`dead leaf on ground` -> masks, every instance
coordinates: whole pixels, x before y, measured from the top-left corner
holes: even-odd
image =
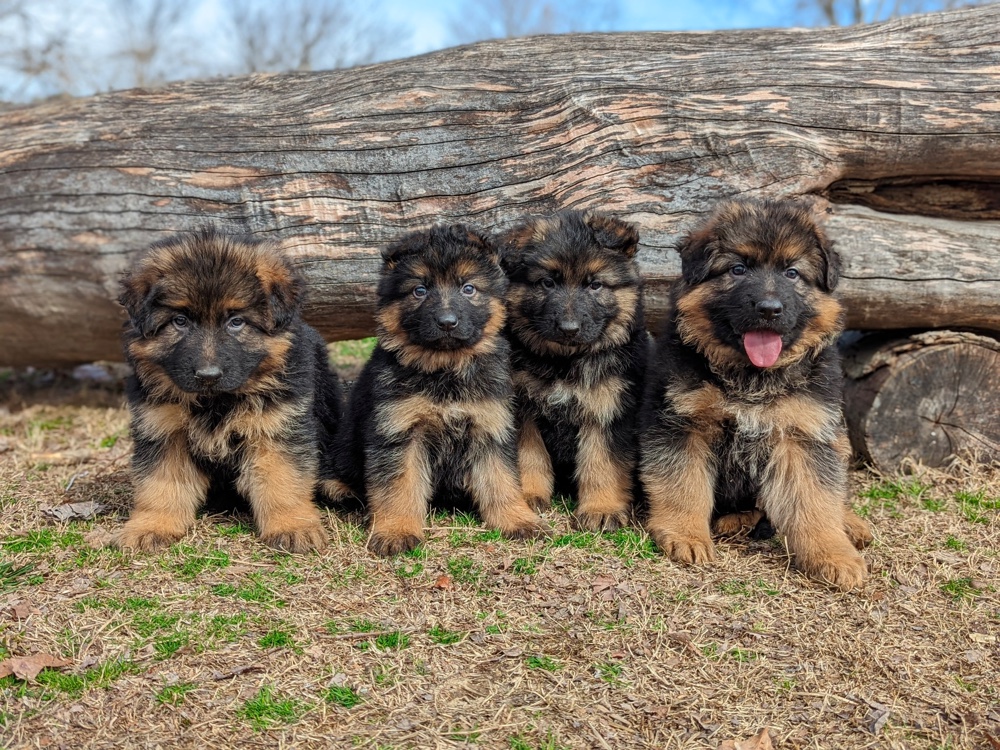
[[[445,574],[441,574],[436,580],[433,587],[437,589],[448,590],[454,590],[454,585],[451,577]]]
[[[726,740],[720,745],[719,750],[773,750],[773,746],[769,734],[769,730],[765,727],[757,734],[749,739],[740,741],[732,740]]]
[[[60,505],[42,508],[42,514],[62,522],[74,520],[88,520],[93,518],[100,514],[105,510],[105,506],[101,503],[97,501],[83,501],[85,502],[68,503]]]
[[[1000,750],[1000,740],[989,734],[985,735],[987,741],[989,745],[992,750]]]
[[[8,658],[0,662],[0,678],[12,675],[23,680],[31,681],[45,668],[57,668],[69,665],[72,661],[49,654],[39,653],[27,656]]]
[[[27,601],[22,601],[12,606],[10,609],[14,618],[18,620],[26,620],[31,614],[38,614],[41,612]]]
[[[109,530],[102,528],[96,528],[83,535],[83,539],[91,549],[101,549],[109,545],[114,538],[114,534]]]

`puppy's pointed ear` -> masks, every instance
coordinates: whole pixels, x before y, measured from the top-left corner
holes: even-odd
[[[839,283],[842,265],[841,255],[834,248],[832,242],[821,228],[815,227],[815,237],[822,263],[819,284],[823,291],[830,292],[834,291]]]
[[[607,215],[592,211],[588,211],[584,216],[584,221],[593,232],[596,240],[602,247],[620,252],[628,258],[633,258],[636,254],[639,237],[638,229],[632,224]]]
[[[682,263],[682,275],[684,282],[691,286],[701,283],[708,278],[711,266],[712,246],[717,238],[712,227],[703,227],[689,234],[683,238],[677,247]]]

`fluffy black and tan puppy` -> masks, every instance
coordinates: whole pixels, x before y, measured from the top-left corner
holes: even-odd
[[[484,235],[460,224],[410,233],[385,249],[377,298],[378,344],[353,389],[349,401],[349,440],[354,452],[340,451],[348,459],[341,473],[357,495],[365,497],[371,518],[370,549],[381,556],[412,550],[423,538],[424,521],[430,502],[461,505],[471,500],[485,524],[515,538],[539,533],[541,521],[523,500],[518,482],[508,345],[501,333],[506,317],[503,299],[508,287],[494,246]]]
[[[643,408],[640,475],[649,503],[648,529],[659,547],[675,561],[700,563],[715,559],[710,527],[727,534],[768,519],[783,536],[799,568],[844,590],[859,586],[866,577],[866,563],[856,550],[872,540],[866,523],[847,507],[847,470],[850,451],[842,414],[841,371],[835,342],[843,326],[843,308],[831,294],[838,283],[840,259],[806,209],[793,202],[745,201],[721,203],[708,221],[681,242],[682,274],[672,291],[672,309],[656,345]]]
[[[518,410],[518,442],[520,470],[525,498],[533,507],[542,508],[550,503],[556,479],[577,496],[576,524],[586,530],[613,530],[629,519],[637,451],[635,426],[650,340],[644,326],[640,273],[634,260],[639,234],[633,225],[596,212],[565,211],[549,217],[528,220],[503,238],[503,264],[512,284],[509,296],[509,333]]]
[[[296,553],[324,547],[327,541],[313,498],[321,472],[321,454],[331,453],[331,438],[342,409],[339,381],[329,368],[325,344],[319,334],[299,318],[304,282],[274,245],[206,229],[198,234],[180,235],[155,244],[132,264],[123,277],[120,301],[130,316],[123,335],[126,357],[135,370],[127,385],[133,441],[134,511],[116,540],[119,546],[151,551],[183,537],[210,492],[234,490],[250,503],[261,537],[267,544]]]

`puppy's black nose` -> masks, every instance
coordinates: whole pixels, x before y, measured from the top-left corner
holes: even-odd
[[[780,316],[783,311],[783,306],[780,300],[772,298],[759,301],[756,305],[757,312],[764,318],[774,318]]]
[[[216,365],[207,365],[196,370],[195,374],[197,378],[207,384],[215,383],[222,375],[222,370]]]
[[[439,328],[445,331],[451,331],[456,328],[458,322],[457,317],[452,311],[441,311],[437,317],[437,321]]]
[[[559,321],[559,330],[563,333],[570,335],[578,333],[580,329],[580,325],[579,321],[570,319],[564,319]]]

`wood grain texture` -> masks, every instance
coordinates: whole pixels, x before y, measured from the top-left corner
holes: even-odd
[[[854,452],[887,474],[900,470],[908,460],[934,467],[946,466],[954,456],[972,457],[986,463],[1000,459],[1000,349],[1000,340],[962,332],[934,331],[903,338],[868,337],[846,347],[845,415]]]
[[[74,100],[57,100],[0,113],[0,364],[65,364],[119,356],[117,278],[131,254],[170,233],[211,223],[278,239],[298,258],[313,285],[307,318],[332,340],[370,334],[379,248],[403,232],[437,221],[465,221],[501,230],[522,215],[567,207],[601,207],[640,224],[640,262],[648,278],[649,309],[654,320],[664,306],[666,285],[680,269],[673,245],[719,198],[738,195],[812,196],[846,259],[843,288],[851,326],[864,328],[971,326],[1000,331],[1000,236],[995,198],[1000,182],[1000,5],[844,29],[578,35],[489,42],[352,70],[179,83],[156,91],[133,90]]]

